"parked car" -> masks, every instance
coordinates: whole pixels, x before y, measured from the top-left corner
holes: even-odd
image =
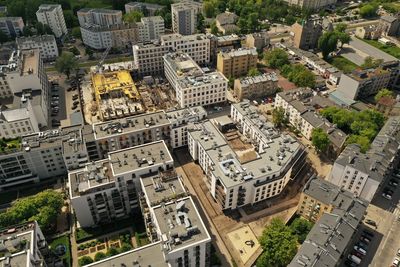
[[[77,107],[77,105],[74,105],[70,108],[73,110],[75,110]]]
[[[362,248],[358,246],[354,246],[354,248],[358,253],[359,251],[362,255],[366,255],[367,252],[365,252],[367,251]]]
[[[367,243],[368,244],[372,241],[367,237],[363,235],[360,237],[360,241],[361,239],[362,241]]]
[[[78,99],[79,96],[76,94],[75,93],[72,97],[73,101],[74,100]]]
[[[367,225],[368,224],[374,226],[376,226],[376,222],[370,219],[366,219],[365,221]]]
[[[395,186],[399,185],[398,184],[398,180],[397,182],[395,179],[390,179],[389,185],[390,184],[391,184]]]
[[[357,246],[361,247],[362,248],[365,250],[369,249],[368,248],[368,244],[365,243],[361,241],[359,241],[358,243],[357,241]]]
[[[52,126],[55,127],[57,127],[61,125],[61,123],[59,122],[52,122]]]
[[[391,200],[392,198],[392,196],[386,193],[382,193],[382,196],[386,199]]]
[[[374,235],[371,231],[364,229],[363,232],[365,235],[371,237],[371,238],[375,236]]]
[[[79,104],[79,101],[74,101],[73,104],[74,106]]]
[[[394,191],[389,188],[385,187],[383,191],[383,192],[387,193],[391,195],[393,195]]]
[[[398,258],[394,258],[394,259],[392,263],[392,267],[398,267],[400,264],[400,260]]]
[[[358,257],[354,255],[349,255],[348,258],[351,262],[358,264],[357,265],[361,263],[361,259]]]

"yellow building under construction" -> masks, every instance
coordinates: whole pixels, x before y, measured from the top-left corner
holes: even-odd
[[[92,84],[101,119],[104,120],[108,120],[132,115],[143,112],[140,95],[128,70],[120,70],[119,71],[115,71],[100,73],[92,73]]]

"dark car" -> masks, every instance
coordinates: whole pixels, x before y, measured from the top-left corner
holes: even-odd
[[[79,101],[74,101],[73,104],[74,106],[79,104]]]
[[[374,234],[370,231],[365,229],[364,231],[363,229],[363,233],[367,236],[372,237],[370,238],[374,237]]]
[[[366,219],[365,222],[370,225],[375,226],[376,226],[376,222],[370,219]]]
[[[386,187],[387,188],[384,188],[383,192],[384,192],[390,195],[393,195],[394,191]]]

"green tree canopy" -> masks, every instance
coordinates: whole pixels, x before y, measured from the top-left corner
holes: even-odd
[[[140,22],[141,18],[144,16],[142,12],[135,10],[128,13],[127,13],[123,16],[123,20],[128,23]]]
[[[281,107],[277,107],[279,108],[274,108],[272,112],[272,117],[274,125],[279,128],[287,123],[287,117],[285,113],[285,110]]]
[[[308,87],[313,88],[315,85],[315,75],[303,65],[299,64],[296,64],[292,65],[284,65],[281,69],[281,74],[296,85],[300,87]]]
[[[393,98],[394,96],[393,91],[389,90],[390,89],[382,88],[384,89],[379,90],[377,94],[376,94],[374,98],[377,103],[382,97],[386,97],[387,96]]]
[[[259,240],[260,244],[263,249],[263,253],[259,258],[256,263],[257,267],[280,267],[287,266],[295,255],[297,251],[297,236],[293,234],[290,228],[284,224],[282,220],[278,218],[271,219],[271,224],[267,226]]]
[[[106,255],[109,256],[113,256],[119,254],[119,252],[116,248],[112,247],[110,247],[107,251]]]
[[[345,31],[347,28],[347,24],[343,23],[338,23],[335,27],[335,31],[340,32],[345,32]]]
[[[364,18],[369,18],[373,17],[377,15],[377,11],[378,7],[377,5],[370,4],[366,4],[362,6],[359,11],[360,16]]]
[[[318,43],[318,47],[322,52],[324,59],[326,59],[328,58],[330,53],[336,50],[338,41],[338,38],[337,33],[333,32],[326,32],[319,38]]]
[[[74,27],[73,29],[72,27],[71,34],[74,38],[81,39],[81,32],[80,27]]]
[[[63,204],[63,199],[61,194],[53,190],[45,190],[33,196],[22,198],[16,201],[6,212],[0,213],[0,226],[1,228],[10,226],[15,224],[19,224],[28,221],[36,220],[40,226],[44,231],[51,229],[51,227],[56,221],[57,216],[60,211]]]
[[[248,76],[252,77],[257,76],[261,74],[259,70],[256,68],[250,68],[247,75]]]
[[[107,257],[105,253],[101,252],[97,252],[94,257],[94,258],[95,261],[99,261],[106,258]]]
[[[312,142],[313,146],[315,147],[317,151],[322,152],[326,151],[330,143],[330,141],[328,135],[323,129],[319,128],[314,128],[312,131],[312,136],[311,134]]]
[[[298,238],[299,243],[303,243],[305,240],[308,234],[312,228],[314,224],[305,219],[301,218],[296,218],[289,226],[293,234],[295,234]]]
[[[55,67],[58,72],[67,75],[67,78],[69,78],[71,73],[72,72],[76,70],[78,66],[77,60],[72,52],[62,52],[61,56],[56,60]]]
[[[219,30],[217,26],[215,21],[213,21],[210,26],[210,30],[212,34],[217,35],[219,35]]]
[[[376,68],[377,67],[383,63],[383,59],[374,59],[373,57],[369,56],[368,56],[364,59],[364,63],[360,66],[364,69],[372,68]]]
[[[93,263],[93,259],[91,257],[87,256],[82,256],[84,257],[79,258],[78,262],[80,267],[81,266],[87,265],[91,263]]]
[[[370,141],[367,136],[354,135],[350,135],[347,140],[346,143],[347,144],[358,144],[360,147],[360,151],[363,153],[367,152],[370,146]]]
[[[267,66],[271,68],[276,69],[283,67],[284,65],[288,65],[290,63],[288,57],[287,53],[284,50],[277,48],[275,49],[274,49],[265,53],[264,56],[264,61],[266,62]]]

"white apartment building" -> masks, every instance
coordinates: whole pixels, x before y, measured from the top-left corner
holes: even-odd
[[[202,11],[202,3],[191,1],[180,1],[182,2],[175,3],[171,5],[172,24],[173,32],[184,35],[191,35],[196,33],[197,19],[197,14]]]
[[[188,144],[188,129],[192,123],[198,122],[207,119],[207,113],[205,109],[201,106],[192,107],[170,111],[166,113],[169,120],[171,124],[170,140],[170,144],[171,148],[175,148],[185,146]]]
[[[130,2],[126,4],[125,5],[125,13],[129,13],[133,11],[136,11],[143,12],[145,16],[154,16],[156,12],[161,10],[165,7],[164,6],[156,4],[149,3],[143,2]]]
[[[294,138],[277,132],[269,122],[262,115],[258,114],[257,109],[246,102],[231,105],[231,118],[225,117],[194,125],[189,131],[188,141],[189,151],[193,159],[202,167],[207,179],[206,183],[212,196],[223,209],[233,209],[250,204],[254,204],[260,201],[279,195],[291,179],[295,179],[305,164],[306,154],[302,146]],[[246,152],[238,151],[232,144],[232,139],[243,143],[247,147]],[[241,141],[247,139],[248,141]]]
[[[8,37],[13,38],[17,37],[22,35],[24,24],[22,17],[0,17],[0,31],[7,35]]]
[[[372,200],[381,185],[390,173],[397,168],[400,160],[399,153],[400,141],[400,117],[389,117],[387,121],[373,141],[369,150],[365,153],[361,153],[359,145],[354,144],[348,145],[335,162],[327,180],[340,187],[355,194],[360,197],[370,201]]]
[[[44,132],[38,132],[24,136],[19,140],[13,141],[19,144],[14,148],[4,150],[0,155],[0,190],[8,189],[23,184],[32,183],[61,176],[66,174],[68,169],[81,168],[88,160],[85,144],[82,138],[83,135],[81,126],[73,126],[63,128],[59,130],[51,130]]]
[[[6,267],[17,266],[24,267],[47,266],[45,259],[50,253],[46,240],[37,222],[35,221],[30,221],[25,223],[11,226],[0,231],[0,239],[2,246],[2,253],[0,257],[0,265]]]
[[[84,8],[77,11],[78,20],[81,27],[87,25],[108,26],[122,24],[123,22],[122,15],[122,11],[119,10],[103,9]]]
[[[18,37],[16,40],[17,46],[19,50],[32,49],[39,49],[42,57],[43,61],[54,61],[59,55],[57,44],[54,35],[40,35],[42,36],[22,37]]]
[[[145,17],[141,18],[141,22],[137,23],[139,34],[139,42],[146,42],[158,39],[165,33],[165,29],[164,20],[161,16],[153,16],[151,17]]]
[[[226,99],[226,91],[228,87],[228,81],[220,72],[212,72],[208,73],[204,72],[188,54],[179,52],[175,53],[171,53],[164,56],[164,63],[165,75],[175,91],[176,100],[182,108],[197,106],[204,106],[224,102]]]
[[[284,0],[290,5],[295,5],[303,9],[318,10],[322,8],[327,6],[336,4],[337,0]]]
[[[126,216],[134,209],[141,208],[146,222],[147,233],[152,245],[100,261],[88,266],[101,266],[118,265],[123,262],[135,261],[146,266],[151,261],[151,265],[162,266],[209,266],[210,236],[192,199],[188,196],[180,179],[173,168],[173,160],[164,141],[158,141],[110,153],[108,159],[90,163],[83,169],[69,173],[69,180],[71,201],[80,226],[90,226],[98,223],[111,221]],[[137,253],[143,256],[137,258]],[[158,250],[153,249],[158,246]]]
[[[59,38],[63,35],[67,34],[67,29],[61,5],[55,4],[43,4],[39,6],[39,10],[36,12],[37,20],[43,24],[49,26],[53,32],[55,36],[55,37]]]
[[[168,170],[173,169],[173,160],[164,141],[162,140],[156,142],[140,145],[108,153],[107,159],[87,164],[84,169],[77,170],[69,173],[69,187],[72,205],[74,208],[77,219],[81,227],[87,227],[102,223],[110,222],[113,219],[121,218],[131,213],[134,208],[139,208],[139,204],[137,194],[140,190],[140,177],[145,175],[156,174],[161,170]]]
[[[164,73],[164,62],[162,57],[168,53],[175,51],[179,51],[187,54],[200,65],[207,64],[210,62],[210,40],[205,34],[197,34],[185,36],[178,34],[171,34],[167,35],[163,35],[160,39],[160,42],[147,43],[134,45],[133,48],[133,52],[134,62],[138,70],[139,76],[154,75],[159,75]]]

